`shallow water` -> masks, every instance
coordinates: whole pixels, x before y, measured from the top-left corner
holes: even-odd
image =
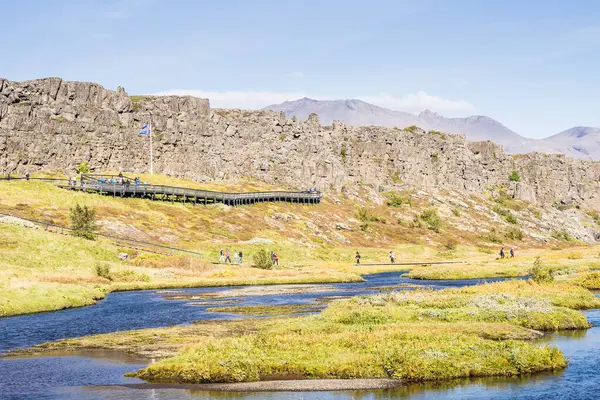
[[[428,399],[438,398],[461,399],[593,399],[600,390],[600,328],[595,327],[586,331],[573,332],[554,336],[549,342],[561,348],[571,362],[568,369],[554,374],[538,374],[531,377],[467,380],[434,385],[411,385],[405,388],[387,391],[335,392],[222,393],[172,389],[129,389],[112,385],[142,382],[138,379],[126,378],[122,374],[143,368],[148,362],[117,353],[98,351],[88,351],[75,354],[22,358],[0,358],[0,399],[256,399],[388,399],[395,398]],[[239,318],[233,315],[205,312],[209,304],[192,306],[189,301],[168,299],[158,291],[138,291],[111,294],[94,306],[89,307],[23,316],[0,318],[0,351],[25,347],[57,339],[124,330],[184,324],[197,320]],[[325,291],[295,294],[220,298],[218,302],[236,300],[236,305],[262,305],[311,304],[324,297],[350,296],[377,292],[378,287],[409,283],[437,288],[454,287],[476,284],[482,280],[442,281],[416,281],[400,277],[401,273],[393,272],[366,276],[368,282],[321,285]],[[182,289],[183,294],[200,294],[225,290],[222,288]],[[585,312],[592,323],[600,326],[600,309]]]

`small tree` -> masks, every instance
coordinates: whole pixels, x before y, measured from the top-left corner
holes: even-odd
[[[253,255],[253,267],[263,269],[271,269],[273,265],[271,260],[266,251],[266,250],[262,249]]]
[[[517,170],[513,170],[510,174],[509,176],[509,180],[512,181],[519,182],[521,179],[519,172]]]
[[[539,257],[536,257],[532,268],[528,271],[534,281],[538,283],[550,283],[554,281],[554,277],[551,272],[551,271],[548,267],[544,266]]]
[[[91,240],[95,240],[97,237],[97,231],[98,229],[95,220],[96,213],[94,209],[76,204],[75,206],[71,207],[69,216],[71,223],[71,227],[75,236],[82,237]]]

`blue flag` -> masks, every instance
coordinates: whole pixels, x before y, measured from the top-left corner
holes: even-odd
[[[144,135],[149,134],[151,133],[151,129],[149,124],[145,124],[141,129],[139,133],[139,134]]]

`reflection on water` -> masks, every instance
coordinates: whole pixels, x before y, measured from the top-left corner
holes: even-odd
[[[143,368],[149,362],[115,352],[95,351],[66,355],[58,353],[45,357],[17,358],[0,358],[0,399],[164,399],[243,399],[248,400],[271,399],[293,400],[304,399],[322,399],[326,400],[349,399],[371,400],[404,398],[427,399],[595,399],[600,386],[600,379],[597,369],[600,364],[600,328],[595,327],[586,331],[569,331],[547,336],[544,341],[561,348],[570,361],[569,369],[562,371],[520,377],[465,379],[441,383],[413,384],[398,389],[377,391],[241,393],[228,393],[173,389],[133,389],[115,386],[119,384],[140,383],[138,379],[123,377],[125,373]],[[111,294],[96,306],[79,309],[0,319],[0,349],[7,349],[34,344],[58,338],[144,327],[188,323],[195,320],[229,318],[234,316],[206,312],[204,305],[190,307],[185,301],[167,300],[154,291]],[[368,282],[332,285],[336,291],[266,296],[252,296],[237,298],[241,305],[275,305],[312,303],[324,297],[350,296],[375,292],[378,287],[413,281],[400,277],[398,273],[384,273],[369,276]],[[419,282],[424,284],[433,284],[435,288],[462,286],[479,282],[478,281],[451,281]],[[600,310],[586,311],[587,318],[596,326],[600,325]],[[187,294],[198,294],[217,289],[188,289],[181,291]]]

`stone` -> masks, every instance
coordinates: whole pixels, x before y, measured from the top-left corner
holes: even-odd
[[[128,254],[126,253],[120,252],[118,256],[121,261],[126,261],[128,258]]]
[[[363,187],[373,188],[372,201],[379,204],[382,198],[375,191],[400,181],[408,188],[455,191],[470,194],[483,193],[487,188],[503,186],[511,196],[545,206],[564,200],[588,209],[600,210],[600,163],[573,159],[560,154],[529,153],[516,157],[505,154],[502,146],[489,142],[468,142],[463,135],[431,135],[420,129],[409,132],[375,126],[351,126],[336,122],[333,126],[321,126],[317,115],[311,115],[306,121],[288,120],[281,113],[265,110],[211,109],[208,100],[187,96],[129,96],[122,87],[113,92],[91,82],[69,82],[55,77],[21,82],[0,79],[0,173],[24,174],[44,170],[62,171],[71,175],[76,165],[85,161],[96,171],[113,170],[139,173],[148,171],[148,139],[138,134],[142,124],[151,120],[154,132],[154,172],[205,181],[210,180],[249,178],[280,186],[301,189],[315,187],[325,191],[356,193]],[[514,169],[520,173],[520,182],[512,182],[507,178]],[[340,143],[347,144],[342,157]],[[281,141],[282,131],[287,137]]]
[[[335,224],[335,228],[338,230],[351,231],[353,231],[353,228],[348,225],[347,224],[342,222],[339,222]]]

